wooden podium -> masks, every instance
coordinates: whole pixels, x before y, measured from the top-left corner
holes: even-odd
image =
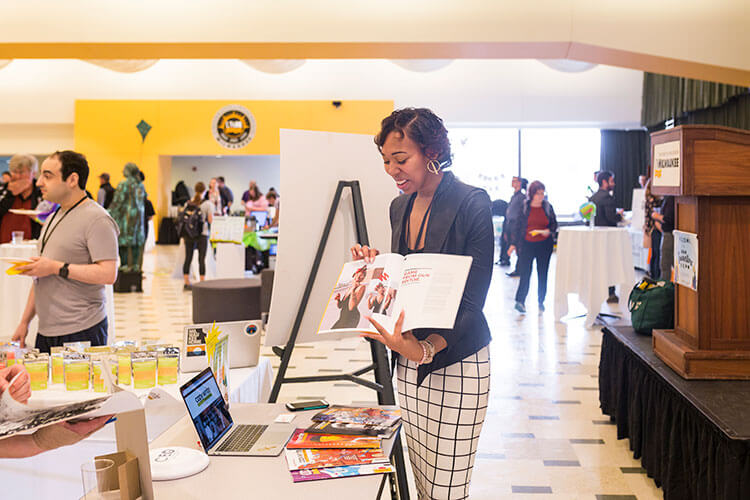
[[[652,134],[652,193],[659,195],[675,195],[676,229],[698,235],[698,269],[697,292],[689,287],[675,284],[675,330],[653,330],[653,345],[656,355],[685,379],[750,379],[750,131],[714,126],[697,126],[682,126]]]

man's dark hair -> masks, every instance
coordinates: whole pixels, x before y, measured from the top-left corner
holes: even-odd
[[[521,190],[526,190],[528,186],[528,179],[521,177],[520,180]]]
[[[225,183],[225,178],[223,176],[219,176],[218,178],[217,176],[217,180],[223,184]]]
[[[1,175],[9,175],[9,176],[11,175],[9,171],[5,170],[7,171],[3,171],[2,174],[0,174]]]
[[[597,182],[600,187],[602,186],[602,185],[605,181],[609,181],[613,176],[614,178],[614,174],[610,171],[602,170],[604,171],[600,171],[597,175]]]
[[[402,137],[407,136],[419,146],[423,154],[429,158],[435,158],[442,168],[448,168],[452,163],[450,143],[448,137],[448,133],[441,119],[430,110],[426,108],[406,108],[395,111],[382,121],[380,131],[374,140],[379,149],[382,153],[382,148],[389,134],[395,132]]]
[[[74,172],[78,174],[78,186],[84,191],[89,174],[89,166],[84,155],[70,150],[66,150],[64,151],[57,151],[50,156],[52,158],[57,158],[61,164],[61,172],[63,180],[67,180],[70,175]]]

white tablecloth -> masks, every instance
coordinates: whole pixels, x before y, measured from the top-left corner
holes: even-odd
[[[555,284],[555,319],[559,320],[568,313],[568,294],[575,293],[587,309],[586,323],[589,327],[593,325],[603,303],[608,295],[608,286],[621,285],[621,294],[628,294],[635,281],[630,235],[626,228],[602,227],[589,228],[576,226],[561,228],[558,236]],[[621,297],[621,303],[625,303],[628,297]]]
[[[0,304],[0,340],[7,341],[12,337],[23,313],[32,284],[32,277],[15,275],[11,276],[5,273],[12,264],[5,262],[0,262]],[[0,245],[0,256],[4,257],[25,258],[30,258],[37,255],[36,241],[31,241],[16,245],[9,243]],[[114,298],[112,285],[105,285],[106,305],[108,321],[108,343],[112,342],[115,336]],[[36,338],[38,323],[36,316],[29,327],[29,332],[26,343],[33,347]]]
[[[183,266],[185,255],[185,248],[184,239],[180,237],[179,249],[174,269],[172,275],[173,278],[182,279],[183,275]],[[216,268],[216,260],[210,243],[208,243],[206,257],[206,279],[214,279],[217,277]],[[191,263],[190,272],[191,282],[197,282],[199,279],[199,273],[198,252],[197,247],[193,253],[193,259]]]
[[[6,491],[12,491],[13,500],[35,500],[51,498],[68,499],[79,498],[82,493],[80,465],[85,461],[95,456],[115,452],[116,448],[114,440],[114,425],[109,425],[102,430],[76,445],[57,449],[37,456],[24,459],[0,459],[0,484],[6,485]],[[231,402],[254,403],[267,401],[273,382],[273,375],[269,358],[261,358],[257,367],[231,369],[229,377]],[[51,402],[60,397],[59,390],[47,390],[33,394],[30,403],[38,404],[46,401]],[[147,426],[151,427],[156,418],[147,405],[146,410]],[[175,422],[185,414],[184,404],[180,398],[181,412],[177,415],[169,415],[170,421]],[[179,396],[179,385],[165,387],[170,394]],[[82,400],[97,396],[92,392],[79,393]],[[181,380],[188,380],[198,373],[181,374]],[[165,428],[164,415],[160,415],[159,427]],[[154,438],[149,430],[149,438]]]

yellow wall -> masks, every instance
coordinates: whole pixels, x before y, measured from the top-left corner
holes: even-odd
[[[174,187],[163,185],[169,181],[169,170],[160,165],[159,157],[177,155],[279,155],[279,129],[283,128],[368,134],[375,134],[379,129],[380,121],[393,110],[393,101],[343,101],[342,106],[337,109],[328,101],[161,101],[84,100],[75,102],[74,149],[86,155],[91,167],[88,188],[93,195],[98,189],[98,177],[101,172],[109,172],[114,186],[122,179],[122,167],[129,161],[136,162],[146,176],[145,186],[159,215],[166,214],[168,200],[165,195]],[[251,142],[243,148],[236,150],[225,149],[217,143],[212,134],[212,118],[223,105],[238,104],[248,108],[256,120],[256,133]],[[143,143],[136,126],[143,119],[153,127]]]

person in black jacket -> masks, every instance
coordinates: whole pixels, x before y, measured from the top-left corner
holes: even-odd
[[[597,173],[597,182],[599,186],[599,190],[589,198],[596,206],[596,213],[594,221],[594,226],[616,227],[618,223],[622,220],[622,210],[616,208],[616,203],[614,197],[611,193],[615,186],[615,178],[612,172],[603,170]],[[609,286],[609,292],[608,303],[618,303],[619,299],[616,294],[614,286]]]
[[[508,254],[521,249],[518,253],[518,267],[520,274],[520,280],[516,295],[515,309],[524,315],[525,311],[525,301],[528,293],[533,262],[536,259],[538,286],[538,299],[539,311],[543,313],[547,287],[547,278],[550,260],[558,227],[555,213],[553,207],[545,198],[545,185],[539,181],[533,181],[528,189],[527,199],[523,202],[519,216],[514,222],[511,232],[512,238],[512,244],[508,250]]]
[[[462,183],[450,172],[443,171],[451,164],[450,144],[443,122],[428,109],[407,108],[395,111],[383,121],[375,141],[383,157],[385,168],[403,194],[393,200],[390,209],[392,233],[391,251],[404,255],[412,253],[437,253],[472,256],[472,263],[453,329],[420,329],[401,331],[405,311],[392,311],[399,317],[391,333],[370,318],[378,333],[362,335],[383,343],[392,350],[397,366],[399,401],[409,453],[420,498],[467,498],[478,438],[486,413],[489,391],[489,354],[490,330],[482,312],[491,279],[493,267],[494,241],[490,199],[485,191]],[[378,253],[376,249],[355,245],[351,250],[353,258],[372,262]],[[469,422],[459,433],[458,422]],[[434,461],[435,450],[440,450],[440,461]]]
[[[107,210],[111,204],[114,197],[115,190],[110,181],[110,176],[107,172],[100,174],[99,178],[100,182],[100,188],[97,194],[97,202]]]
[[[504,247],[501,245],[500,265],[510,265],[510,258],[508,253],[508,249],[511,244],[511,229],[514,219],[518,218],[520,214],[522,204],[526,197],[526,191],[528,184],[527,179],[516,176],[513,176],[511,184],[515,192],[510,199],[503,224],[503,231],[502,236]],[[518,266],[518,262],[516,262],[516,268],[511,272],[506,274],[511,277],[519,277]]]

